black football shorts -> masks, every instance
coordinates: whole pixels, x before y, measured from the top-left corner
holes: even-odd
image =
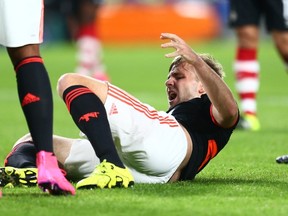
[[[229,26],[234,27],[239,27],[245,25],[254,25],[259,26],[263,19],[264,23],[265,21],[265,26],[267,31],[278,30],[282,31],[283,30],[288,30],[288,2],[281,0],[230,0]]]

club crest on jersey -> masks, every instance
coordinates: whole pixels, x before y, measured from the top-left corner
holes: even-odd
[[[87,113],[83,115],[79,118],[79,122],[83,120],[85,120],[87,123],[90,119],[91,118],[98,118],[98,117],[100,113],[98,112],[89,112],[91,113]]]

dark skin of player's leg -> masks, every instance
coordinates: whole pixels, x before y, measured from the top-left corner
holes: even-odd
[[[12,63],[14,66],[18,64],[22,59],[33,56],[40,56],[40,52],[39,45],[37,44],[32,44],[30,45],[26,45],[21,47],[13,48],[9,48],[8,46],[7,51],[8,53]]]

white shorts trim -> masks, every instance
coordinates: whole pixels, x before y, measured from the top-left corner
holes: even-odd
[[[18,47],[23,46],[29,44],[38,44],[43,42],[43,25],[44,5],[43,0],[27,0],[29,1],[21,0],[0,0],[0,44],[6,47]]]

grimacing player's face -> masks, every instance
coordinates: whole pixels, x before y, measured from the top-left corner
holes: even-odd
[[[176,66],[174,65],[170,71],[168,75],[167,79],[165,83],[166,87],[166,91],[169,105],[169,109],[180,103],[191,99],[196,97],[200,97],[199,91],[199,87],[200,83],[197,78],[195,72],[195,68],[191,65],[187,63],[183,62]]]

